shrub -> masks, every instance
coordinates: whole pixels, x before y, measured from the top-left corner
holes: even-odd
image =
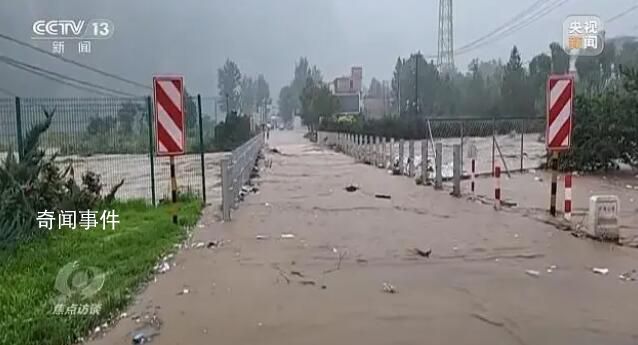
[[[55,161],[56,155],[47,157],[39,145],[41,136],[49,129],[54,113],[44,110],[45,121],[34,126],[27,134],[24,141],[24,151],[20,160],[10,150],[0,170],[0,233],[0,247],[10,247],[19,242],[29,240],[37,234],[43,234],[47,232],[36,232],[36,220],[38,211],[82,210],[93,209],[113,200],[115,193],[124,181],[115,186],[105,197],[101,196],[102,186],[98,175],[88,172],[82,177],[81,185],[77,183],[73,177],[68,177],[71,165],[62,172]]]

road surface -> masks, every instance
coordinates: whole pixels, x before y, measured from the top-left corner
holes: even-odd
[[[261,172],[259,193],[250,195],[233,214],[232,223],[220,223],[217,210],[208,207],[194,235],[193,241],[224,241],[220,247],[183,250],[176,257],[176,267],[149,284],[118,324],[91,342],[95,345],[128,344],[137,330],[154,335],[152,345],[227,344],[540,344],[638,344],[638,330],[636,326],[638,282],[621,281],[618,274],[638,268],[638,250],[576,238],[541,222],[513,213],[494,211],[491,207],[464,199],[457,199],[428,187],[416,187],[412,179],[388,175],[386,171],[354,162],[350,157],[319,148],[302,138],[302,133],[272,131],[269,146],[278,148],[283,154],[266,153],[273,166]],[[413,253],[413,248],[431,252],[429,259]],[[607,275],[592,273],[592,267],[609,268]],[[361,188],[353,193],[343,189],[352,182]],[[384,282],[394,287],[394,293],[384,292]],[[392,195],[390,200],[374,197],[378,193]],[[155,314],[154,328],[145,325]],[[528,269],[538,271],[538,276],[525,273]]]

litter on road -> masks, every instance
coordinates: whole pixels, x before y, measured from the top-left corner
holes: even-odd
[[[619,275],[619,279],[623,280],[624,281],[634,281],[638,279],[638,278],[636,275],[636,271],[635,269],[633,270]]]
[[[132,339],[132,344],[136,345],[143,344],[149,342],[149,338],[143,333],[141,332],[136,334],[135,334]]]
[[[384,292],[393,294],[397,292],[395,287],[389,283],[385,282],[383,284],[383,290]]]
[[[359,188],[359,187],[355,185],[351,185],[353,184],[346,186],[345,189],[347,192],[354,192],[360,189]]]
[[[608,274],[609,270],[608,268],[598,268],[594,267],[592,270],[594,273],[604,275]]]
[[[418,248],[414,248],[413,250],[416,255],[423,257],[429,258],[432,252],[431,248],[426,251],[424,251]]]
[[[540,272],[535,270],[526,270],[525,273],[529,275],[534,277],[538,277],[540,276]]]

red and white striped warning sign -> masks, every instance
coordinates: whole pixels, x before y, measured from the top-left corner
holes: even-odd
[[[558,151],[570,149],[571,140],[573,103],[574,95],[574,78],[570,75],[554,75],[549,77],[547,89],[547,115],[546,144],[548,149],[552,151]]]
[[[153,81],[155,112],[156,150],[158,156],[167,156],[184,154],[185,141],[184,106],[184,89],[183,78],[180,76],[155,76]]]

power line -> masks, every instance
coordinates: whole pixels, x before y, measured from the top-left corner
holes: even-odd
[[[148,86],[119,76],[96,68],[64,57],[50,52],[10,36],[0,33],[0,38],[4,39],[39,52],[53,57],[65,62],[69,63],[82,68],[87,69],[99,74],[127,83],[134,86],[143,88],[151,90],[152,88]]]
[[[9,62],[8,61],[0,60],[1,61],[15,68],[25,71],[52,81],[72,87],[81,90],[110,97],[115,96],[111,93],[104,92],[94,89],[77,85],[67,81],[61,78],[55,77],[46,73],[31,69],[30,68]]]
[[[531,12],[536,11],[540,7],[542,7],[546,4],[552,0],[537,0],[524,10],[520,12],[512,18],[505,23],[498,27],[493,30],[487,34],[463,46],[458,48],[457,51],[461,51],[467,49],[484,41],[497,34],[503,30],[507,30],[511,25],[516,24],[516,21],[521,19],[531,14]]]
[[[638,9],[638,4],[635,4],[633,5],[627,9],[610,18],[605,21],[606,24],[616,21],[616,20],[621,18],[633,11],[637,9]]]
[[[525,19],[520,23],[509,28],[503,31],[491,39],[478,44],[472,47],[464,49],[458,49],[457,52],[460,55],[477,49],[495,42],[503,38],[507,37],[516,32],[528,26],[534,22],[544,17],[551,12],[567,3],[567,2],[571,0],[560,0],[557,2],[555,2],[548,7],[542,9],[531,16]]]
[[[35,66],[21,62],[17,60],[1,55],[0,56],[0,61],[10,65],[14,67],[33,72],[36,71],[42,74],[52,75],[60,79],[73,81],[73,82],[84,85],[89,87],[124,96],[128,96],[137,97],[136,95],[120,91],[88,82],[86,81],[70,77],[51,71]]]

